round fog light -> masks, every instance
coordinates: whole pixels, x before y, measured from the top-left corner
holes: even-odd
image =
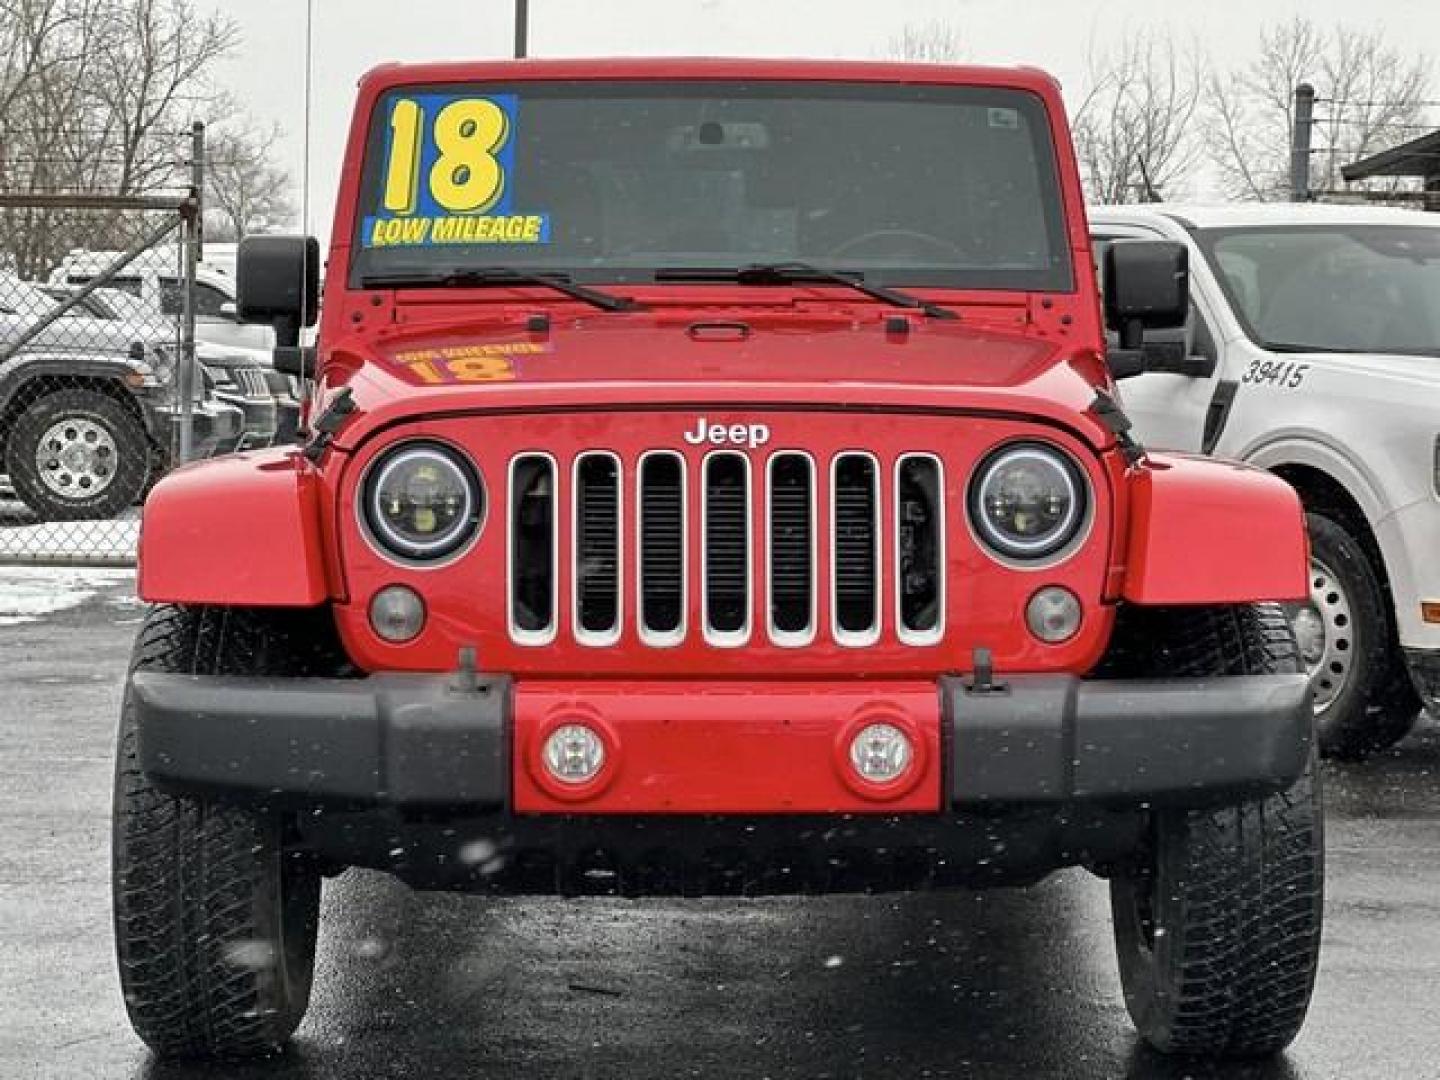
[[[423,601],[415,591],[405,586],[389,586],[377,593],[371,601],[369,614],[372,627],[379,637],[392,644],[401,644],[416,638],[424,627],[426,613]]]
[[[567,784],[584,784],[594,780],[604,766],[606,756],[604,744],[599,735],[590,728],[579,724],[566,724],[556,729],[545,741],[542,754],[545,767],[553,778]]]
[[[1078,632],[1082,619],[1082,607],[1077,597],[1067,589],[1055,585],[1039,590],[1029,601],[1026,611],[1027,626],[1035,637],[1048,644],[1059,644],[1071,638]]]
[[[850,761],[856,772],[861,778],[872,783],[883,784],[893,782],[905,773],[913,758],[913,750],[909,737],[896,726],[884,723],[867,725],[854,738],[850,747]]]

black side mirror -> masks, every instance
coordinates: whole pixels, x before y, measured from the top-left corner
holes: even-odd
[[[260,236],[246,238],[240,242],[237,259],[237,314],[241,322],[274,326],[280,347],[298,347],[301,329],[316,325],[319,305],[320,249],[316,238],[296,236]]]
[[[1174,329],[1185,325],[1190,307],[1189,249],[1182,243],[1158,240],[1118,240],[1106,250],[1103,270],[1106,326],[1118,334],[1121,350],[1142,349],[1146,330]]]

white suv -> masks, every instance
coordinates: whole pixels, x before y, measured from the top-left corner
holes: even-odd
[[[1282,475],[1298,489],[1306,507],[1312,544],[1311,600],[1290,613],[1313,679],[1321,748],[1337,756],[1357,756],[1393,743],[1409,730],[1422,705],[1440,704],[1440,215],[1355,206],[1271,204],[1204,208],[1160,205],[1093,208],[1089,214],[1098,258],[1109,241],[1162,238],[1186,241],[1191,251],[1193,311],[1185,335],[1147,345],[1143,372],[1120,383],[1124,407],[1144,445],[1236,458]]]
[[[194,290],[198,340],[217,345],[270,352],[275,347],[273,333],[269,328],[243,325],[236,315],[236,282],[221,264],[206,262],[197,267]],[[172,320],[179,316],[182,302],[180,273],[174,253],[167,250],[151,250],[108,279],[107,287],[126,292],[140,299],[152,313],[154,318]],[[69,287],[84,286],[99,277],[108,275],[110,267],[121,257],[119,252],[77,250],[70,252],[52,274],[50,284]]]

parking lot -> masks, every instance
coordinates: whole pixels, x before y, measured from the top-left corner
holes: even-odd
[[[153,1065],[125,1022],[111,956],[108,883],[110,768],[121,676],[140,610],[122,571],[0,570],[0,669],[7,672],[7,698],[0,714],[0,813],[10,825],[0,859],[0,917],[7,954],[0,981],[9,1016],[0,1050],[0,1076],[43,1079],[344,1078],[794,1076],[1236,1077],[1299,1080],[1440,1076],[1440,1001],[1434,991],[1440,950],[1440,727],[1428,721],[1397,748],[1364,765],[1328,766],[1328,911],[1320,981],[1307,1028],[1285,1059],[1216,1073],[1141,1051],[1123,1010],[1113,959],[1105,889],[1081,872],[1064,873],[1032,889],[979,893],[745,901],[531,901],[416,894],[378,875],[353,872],[328,884],[315,1002],[292,1053],[276,1062],[240,1069]]]

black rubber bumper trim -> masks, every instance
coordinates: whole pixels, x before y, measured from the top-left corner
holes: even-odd
[[[361,680],[213,678],[141,671],[132,674],[130,690],[137,715],[142,768],[157,781],[183,787],[410,806],[464,805],[477,809],[501,809],[507,803],[510,679],[502,677],[481,678],[475,690],[455,691],[448,676],[384,675]]]
[[[1283,789],[1299,778],[1308,757],[1313,723],[1308,677],[1289,673],[1199,680],[1090,681],[1064,676],[1018,676],[1007,679],[1003,688],[974,692],[959,679],[941,680],[942,710],[950,734],[950,787],[953,805],[1018,802],[1125,801],[1205,802],[1215,798]]]

